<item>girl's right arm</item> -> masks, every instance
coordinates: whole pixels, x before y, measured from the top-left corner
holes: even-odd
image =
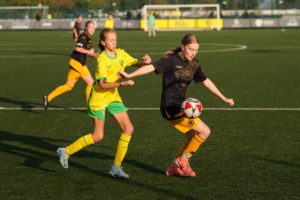
[[[77,32],[75,28],[73,28],[74,38],[75,42],[76,40],[77,42],[78,36]]]
[[[96,58],[98,57],[98,54],[94,52],[94,49],[93,48],[89,50],[85,49],[81,47],[76,47],[76,49],[75,50],[80,53],[89,55]]]
[[[133,72],[129,74],[123,71],[120,71],[119,74],[124,77],[128,79],[131,78],[139,76],[150,73],[150,72],[154,72],[155,70],[154,66],[151,63],[150,65],[146,65],[142,67],[139,68]]]
[[[101,80],[100,79],[99,84],[102,90],[103,89],[108,89],[117,88],[123,86],[132,86],[134,85],[134,81],[130,80],[126,80],[119,82],[113,83],[109,83],[104,80]]]

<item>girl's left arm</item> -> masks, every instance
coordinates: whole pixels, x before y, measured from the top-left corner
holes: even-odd
[[[146,55],[143,56],[142,60],[137,63],[138,68],[139,67],[143,67],[142,66],[151,64],[152,60],[150,56],[146,54]]]
[[[225,97],[216,86],[211,80],[207,78],[206,80],[202,82],[205,87],[207,88],[213,93],[226,103],[227,103],[232,106],[234,105],[234,100],[230,98]]]

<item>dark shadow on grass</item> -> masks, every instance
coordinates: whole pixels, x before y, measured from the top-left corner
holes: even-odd
[[[0,97],[0,102],[9,103],[14,104],[22,108],[24,111],[36,113],[32,108],[34,108],[34,105],[37,105],[42,106],[42,104],[31,102],[21,101],[15,100],[5,97]]]
[[[279,50],[275,50],[271,49],[273,50],[269,49],[262,49],[258,50],[252,50],[253,53],[282,53],[285,51]]]
[[[42,95],[41,97],[41,103],[29,102],[23,101],[19,101],[15,100],[5,97],[0,97],[0,102],[8,103],[13,104],[21,108],[22,111],[28,112],[41,114],[40,110],[34,110],[34,109],[36,106],[43,107],[42,99]],[[49,105],[49,108],[58,108],[70,111],[84,113],[86,112],[86,110],[70,109],[70,108],[54,105]]]
[[[161,169],[153,167],[153,166],[142,163],[135,160],[131,160],[125,159],[125,162],[133,166],[135,166],[149,172],[160,174],[165,174],[165,171]]]
[[[38,147],[42,149],[45,149],[53,151],[57,148],[56,145],[53,145],[47,141],[51,141],[62,142],[62,140],[56,140],[25,135],[20,135],[4,131],[0,131],[0,151],[6,153],[7,153],[21,157],[25,158],[24,163],[21,164],[21,165],[32,168],[38,169],[47,172],[55,172],[52,170],[46,169],[41,167],[40,165],[46,160],[52,160],[55,158],[54,157],[42,152],[38,150],[33,150],[29,148],[25,148],[23,147],[24,145],[29,146]],[[14,144],[9,144],[12,143]]]
[[[58,149],[56,145],[52,144],[52,142],[60,142],[69,143],[69,141],[41,137],[18,134],[13,133],[5,131],[0,131],[0,151],[6,153],[21,157],[25,159],[21,165],[49,173],[60,173],[52,169],[47,169],[40,166],[46,160],[57,163],[58,168],[66,173],[67,171],[59,166],[58,160],[54,150]],[[147,183],[129,179],[129,180],[120,181],[120,179],[111,178],[108,174],[99,171],[75,162],[69,161],[70,166],[81,170],[94,175],[100,176],[103,178],[108,178],[117,181],[121,184],[129,184],[133,186],[142,188],[154,192],[168,196],[171,198],[188,199],[196,199],[188,195],[182,194],[155,186]],[[77,155],[80,157],[87,157],[103,159],[109,159],[113,160],[112,156],[105,154],[101,154],[93,152],[83,150]],[[139,162],[134,160],[127,160],[128,164],[143,168],[151,172],[156,172],[160,173],[161,171],[150,166]],[[39,149],[33,150],[27,146],[31,146]],[[43,153],[44,150],[52,152],[50,153]]]
[[[162,187],[157,187],[154,185],[149,184],[144,182],[141,182],[134,180],[131,178],[127,180],[122,179],[114,178],[108,175],[108,173],[98,172],[100,171],[98,171],[74,162],[70,162],[70,165],[75,168],[77,168],[88,173],[90,173],[97,176],[101,176],[102,177],[101,180],[104,181],[103,178],[108,178],[106,179],[112,180],[118,182],[118,184],[122,184],[131,185],[135,187],[139,187],[145,189],[145,190],[149,190],[153,192],[165,195],[170,197],[170,199],[180,199],[193,200],[197,198],[192,197],[187,194],[187,195],[161,188]],[[171,178],[176,178],[180,179],[177,177],[173,177]],[[66,170],[64,169],[63,169],[64,171]]]
[[[249,157],[253,157],[255,159],[266,162],[269,162],[273,164],[277,164],[287,166],[287,167],[300,168],[300,164],[290,162],[282,160],[275,159],[261,156],[255,155],[249,155]]]
[[[41,163],[48,159],[52,160],[54,158],[48,154],[37,151],[32,150],[28,148],[23,148],[23,144],[35,147],[43,150],[47,150],[54,154],[56,153],[58,146],[51,143],[52,142],[59,143],[63,143],[61,142],[68,144],[72,142],[62,140],[46,138],[21,134],[16,134],[4,131],[0,131],[0,151],[17,155],[26,158],[23,165],[34,168],[39,168],[39,165],[36,163]],[[96,159],[105,160],[112,160],[113,162],[114,157],[110,155],[102,153],[99,153],[88,151],[84,149],[73,155],[76,157],[92,158]],[[150,165],[145,164],[135,160],[130,160],[124,159],[126,163],[132,166],[134,166],[153,173],[164,174],[163,170],[156,168]],[[22,144],[18,145],[11,145],[6,142],[17,142]],[[100,146],[103,148],[113,149],[113,147]],[[56,162],[58,157],[55,157]]]

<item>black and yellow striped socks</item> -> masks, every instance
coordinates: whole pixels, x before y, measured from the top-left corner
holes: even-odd
[[[196,133],[192,139],[190,139],[190,140],[183,151],[182,156],[187,159],[189,159],[199,148],[205,141],[206,140],[204,140],[197,134]]]

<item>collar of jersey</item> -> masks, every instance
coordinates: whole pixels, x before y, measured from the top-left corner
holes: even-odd
[[[181,50],[179,53],[178,51],[178,56],[184,61],[188,63],[191,62],[192,62],[196,59],[193,59],[193,61],[190,61],[185,58],[184,55],[183,56]]]
[[[116,59],[117,57],[117,52],[115,50],[115,57],[113,57],[107,54],[106,49],[104,52],[107,57],[111,59]]]

